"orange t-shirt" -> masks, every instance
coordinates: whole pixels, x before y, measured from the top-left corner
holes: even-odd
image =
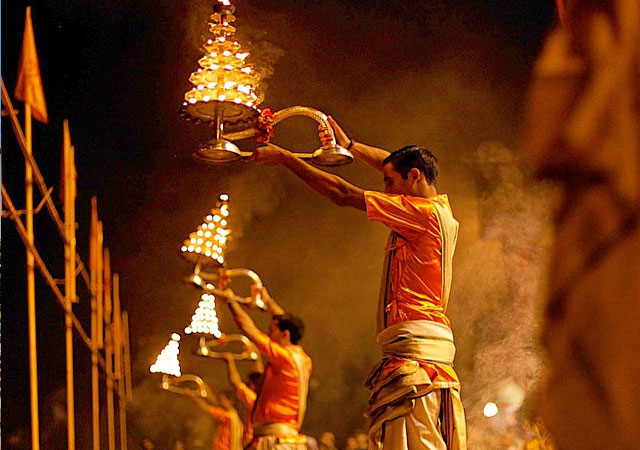
[[[219,406],[210,406],[209,413],[218,423],[218,426],[212,449],[217,450],[231,450],[231,419],[230,412],[224,408]]]
[[[298,423],[299,395],[297,371],[291,350],[274,342],[266,334],[261,333],[256,343],[258,348],[268,361],[264,371],[260,393],[256,401],[252,418],[252,424],[273,423],[283,423],[299,429]],[[300,346],[291,346],[305,355],[305,365],[308,371],[308,377],[310,377],[312,365],[311,359],[302,350]]]
[[[257,395],[254,391],[249,388],[246,384],[242,383],[236,390],[237,395],[246,406],[246,410],[244,414],[243,421],[244,428],[243,431],[243,446],[250,442],[253,438],[253,427],[251,421],[252,412]]]
[[[436,201],[450,208],[447,196],[443,195],[427,198],[396,194],[389,194],[373,191],[364,192],[368,220],[381,222],[397,234],[395,245],[395,254],[391,262],[388,301],[385,311],[385,323],[387,327],[400,322],[415,320],[428,320],[450,326],[450,320],[446,317],[442,302],[442,234],[433,203]],[[452,367],[446,365],[419,361],[435,382],[439,376],[443,380],[457,382],[458,378]],[[392,358],[385,368],[385,372],[392,370],[402,363],[402,359],[394,362]]]

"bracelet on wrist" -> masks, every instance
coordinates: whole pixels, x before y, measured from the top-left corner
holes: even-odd
[[[349,139],[349,142],[347,146],[346,145],[346,150],[351,150],[351,149],[355,143],[355,140],[351,139]]]

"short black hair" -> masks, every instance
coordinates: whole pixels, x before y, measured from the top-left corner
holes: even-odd
[[[292,344],[296,345],[300,341],[304,334],[305,329],[303,321],[297,317],[287,313],[286,314],[273,316],[273,320],[275,320],[277,324],[279,329],[282,331],[288,330],[290,333],[290,340]]]
[[[391,161],[396,171],[400,173],[403,179],[407,179],[408,173],[412,168],[416,168],[422,172],[429,185],[434,185],[436,179],[438,175],[438,162],[436,157],[428,150],[422,147],[415,145],[407,145],[389,154],[383,161],[383,166]]]

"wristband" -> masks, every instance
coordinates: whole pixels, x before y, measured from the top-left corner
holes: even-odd
[[[352,138],[351,140],[350,138],[349,143],[346,148],[346,150],[350,150],[353,146],[355,142]]]

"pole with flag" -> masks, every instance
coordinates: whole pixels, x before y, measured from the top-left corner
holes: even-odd
[[[91,200],[91,213],[89,255],[89,259],[91,278],[91,327],[92,359],[91,377],[92,393],[92,434],[93,450],[100,450],[99,404],[99,395],[98,338],[97,305],[98,301],[98,253],[102,250],[99,250],[98,237],[99,228],[97,206],[97,200],[94,195]]]
[[[127,435],[126,412],[125,382],[123,373],[122,348],[122,319],[120,303],[120,290],[119,275],[114,273],[113,280],[113,337],[115,361],[115,372],[118,382],[119,419],[120,443],[120,450],[127,450]]]
[[[115,418],[113,388],[114,371],[113,370],[113,344],[111,320],[112,308],[112,284],[109,249],[104,249],[104,310],[105,332],[104,341],[106,365],[107,409],[108,442],[109,450],[115,450]]]
[[[31,116],[43,123],[48,123],[48,117],[36,49],[35,40],[31,18],[31,8],[27,7],[26,11],[24,33],[19,66],[18,78],[15,91],[15,97],[25,103],[25,132],[26,150],[28,154],[32,154],[32,137]],[[32,450],[40,450],[38,399],[37,364],[35,288],[34,257],[28,244],[26,254],[27,284],[29,361],[30,379],[30,402],[31,424]],[[29,244],[34,244],[33,207],[33,181],[32,168],[28,160],[25,163],[25,203],[27,239]]]
[[[74,148],[71,143],[68,121],[65,119],[63,123],[63,150],[61,195],[64,203],[65,245],[65,329],[67,400],[67,414],[68,450],[75,450],[75,423],[74,398],[73,336],[72,303],[76,301],[76,257],[75,214],[75,177]]]

